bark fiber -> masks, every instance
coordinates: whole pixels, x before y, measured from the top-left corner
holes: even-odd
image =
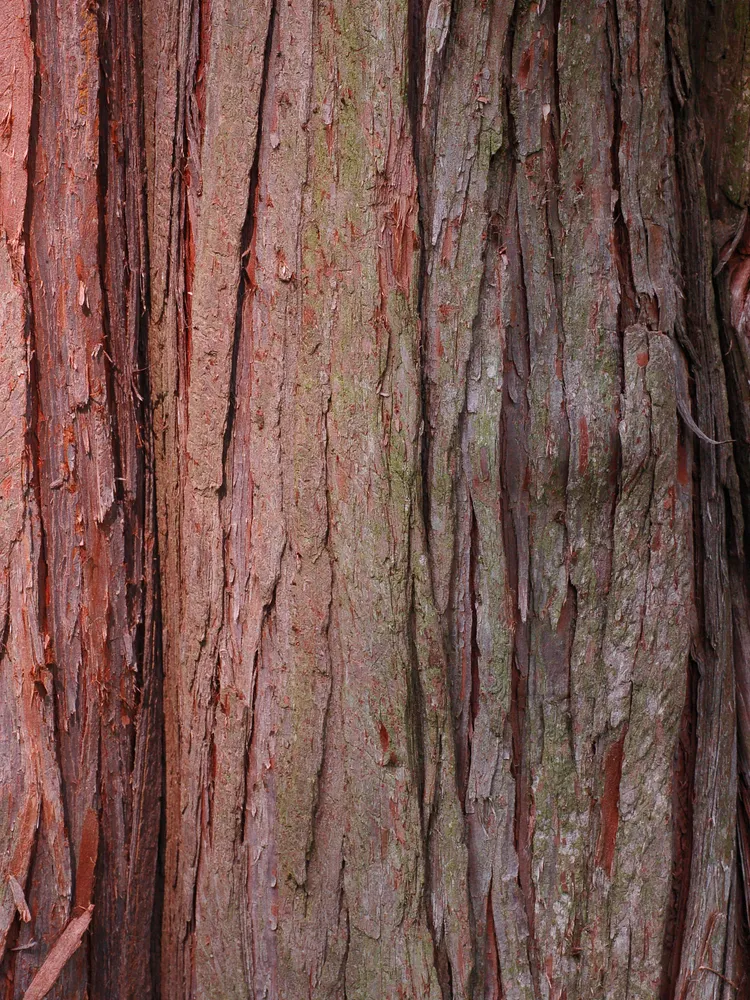
[[[750,90],[750,7],[739,0],[0,0],[0,996],[7,997],[283,1000],[721,1000],[750,996]]]

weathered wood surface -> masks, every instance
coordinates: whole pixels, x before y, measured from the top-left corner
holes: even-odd
[[[564,999],[608,997],[694,1000],[745,996],[750,872],[750,587],[745,547],[750,516],[749,15],[743,0],[540,0],[146,0],[0,1],[0,638],[0,937],[4,997],[21,997],[65,927],[94,905],[90,928],[49,992],[50,997]],[[698,439],[679,415],[689,405],[696,425],[720,446]]]

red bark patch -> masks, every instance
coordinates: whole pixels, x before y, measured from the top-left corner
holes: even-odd
[[[74,915],[76,916],[86,911],[92,901],[93,897],[95,870],[98,852],[99,830],[98,814],[90,807],[86,814],[82,830],[76,877],[76,885]]]
[[[597,865],[605,870],[607,876],[611,875],[617,833],[619,822],[619,800],[623,758],[624,741],[627,731],[627,726],[621,736],[606,752],[604,767],[604,789],[600,802],[601,826],[596,859]]]
[[[0,79],[4,81],[0,98],[0,216],[3,222],[3,229],[8,238],[8,249],[15,267],[22,267],[16,246],[21,233],[26,202],[27,179],[26,168],[33,88],[33,56],[27,5],[19,0],[7,0],[2,5],[2,46],[0,50]]]
[[[303,323],[306,328],[315,328],[317,321],[317,317],[315,312],[309,305],[305,305],[303,309]]]
[[[533,48],[529,48],[524,53],[521,59],[517,76],[517,82],[520,89],[526,89],[533,62]]]
[[[390,740],[389,739],[389,735],[387,729],[381,721],[379,729],[379,736],[380,740],[381,748],[384,753],[388,750]]]

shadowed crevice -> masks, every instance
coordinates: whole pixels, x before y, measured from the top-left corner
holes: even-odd
[[[232,442],[236,410],[236,390],[238,362],[243,330],[242,319],[246,296],[254,293],[254,243],[256,224],[261,150],[264,132],[264,108],[269,76],[277,14],[277,1],[272,0],[264,48],[263,65],[257,112],[257,128],[254,155],[250,172],[247,208],[240,240],[241,255],[240,259],[234,332],[232,346],[227,415],[224,435],[222,459],[223,479],[219,494],[220,500],[225,497],[230,485],[227,480],[227,459]]]
[[[679,738],[674,757],[672,793],[673,811],[672,842],[672,881],[669,910],[666,916],[662,952],[662,977],[659,993],[660,1000],[673,1000],[679,975],[689,896],[693,839],[693,797],[697,744],[697,707],[699,676],[698,664],[691,657],[686,671],[686,696],[680,726]]]

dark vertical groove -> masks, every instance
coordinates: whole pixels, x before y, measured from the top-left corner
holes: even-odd
[[[128,65],[130,74],[129,82],[138,96],[135,118],[136,135],[132,137],[136,142],[136,151],[126,150],[126,165],[130,156],[138,163],[138,186],[135,192],[137,208],[139,256],[140,270],[138,281],[140,292],[140,309],[141,337],[139,341],[139,368],[137,374],[143,376],[142,382],[147,383],[148,363],[147,343],[148,313],[150,305],[150,280],[148,237],[147,173],[145,160],[146,138],[144,96],[145,92],[142,11],[142,0],[131,0],[123,5],[128,26],[128,34],[133,46],[133,58]],[[149,400],[147,392],[142,392],[143,400]],[[145,406],[147,412],[151,407]]]
[[[613,107],[613,126],[610,152],[611,162],[612,186],[617,199],[613,209],[614,254],[618,277],[619,291],[617,310],[617,334],[618,342],[617,363],[620,398],[616,401],[617,419],[621,418],[622,399],[625,393],[625,360],[624,343],[626,329],[637,320],[636,295],[629,230],[623,214],[620,157],[622,130],[621,90],[622,84],[622,53],[620,43],[620,27],[616,0],[610,0],[608,7],[607,34],[610,52],[610,72]],[[612,436],[612,449],[611,470],[613,485],[611,492],[610,524],[612,541],[614,546],[616,513],[623,487],[623,451],[620,433],[615,432]],[[608,589],[611,585],[615,562],[613,557],[610,561]],[[577,625],[574,611],[573,634]]]
[[[428,840],[427,829],[430,817],[425,815],[425,804],[424,800],[425,780],[424,719],[424,695],[419,668],[417,640],[416,611],[413,596],[409,613],[408,630],[410,657],[410,668],[407,673],[405,716],[408,721],[407,730],[407,747],[409,759],[409,770],[415,782],[419,808],[421,829],[423,840],[426,846]]]
[[[738,818],[738,833],[737,842],[738,864],[738,879],[742,889],[739,894],[737,909],[737,926],[736,924],[738,966],[735,970],[735,977],[741,989],[747,990],[748,977],[750,973],[750,914],[748,910],[748,895],[747,888],[750,874],[744,861],[750,856],[750,823],[748,819],[748,810],[744,807],[740,812]],[[739,993],[738,996],[745,996],[745,993]]]
[[[514,842],[518,863],[518,881],[528,927],[528,962],[535,993],[540,996],[538,951],[535,933],[535,890],[531,872],[530,829],[533,797],[526,750],[530,628],[533,600],[529,581],[526,621],[521,619],[519,608],[519,582],[520,558],[529,559],[528,539],[518,538],[523,519],[529,522],[528,473],[528,404],[527,387],[530,373],[531,351],[528,305],[518,211],[517,179],[513,171],[505,239],[512,238],[507,257],[515,262],[518,300],[517,323],[508,330],[503,368],[503,393],[498,443],[501,520],[506,558],[506,587],[511,596],[514,619],[509,716],[511,728],[511,773],[515,782]],[[506,73],[505,94],[509,144],[515,170],[520,162],[515,120],[511,103],[512,70],[519,9],[516,4],[509,26],[505,60]],[[554,71],[556,94],[558,85],[557,63],[555,50]],[[511,378],[519,384],[512,394]],[[559,117],[559,101],[554,113]],[[555,264],[555,284],[559,280]],[[516,366],[522,360],[522,371]],[[559,298],[554,307],[559,310]]]
[[[425,862],[423,895],[422,899],[426,920],[433,946],[433,961],[443,1000],[452,1000],[451,969],[442,929],[435,926],[433,918],[432,895],[432,876],[430,860],[430,846],[432,834],[432,824],[438,809],[437,801],[430,802],[428,810],[425,800],[425,737],[424,733],[425,699],[419,663],[418,638],[414,586],[412,581],[408,622],[409,663],[406,675],[406,702],[405,711],[409,770],[415,783],[418,800],[423,857]],[[408,539],[407,567],[412,565],[411,534],[409,530]],[[438,763],[438,773],[436,777],[436,796],[440,796],[440,763]],[[441,746],[438,757],[439,761],[443,758]]]
[[[620,339],[620,355],[619,362],[621,391],[624,391],[624,361],[622,353],[622,341],[626,328],[637,321],[638,313],[633,273],[629,231],[623,215],[621,197],[620,155],[622,126],[621,103],[622,78],[619,22],[617,10],[617,0],[609,0],[608,35],[611,59],[611,82],[614,111],[614,125],[610,155],[613,187],[617,195],[617,200],[613,213],[615,240],[615,257],[620,288],[620,299],[618,305],[618,331]]]
[[[666,916],[662,952],[662,976],[659,993],[660,1000],[674,1000],[680,970],[690,885],[693,838],[693,794],[697,748],[697,726],[699,667],[691,655],[686,672],[686,695],[680,727],[678,743],[675,749],[673,772],[672,879],[670,903]]]
[[[479,660],[480,656],[477,634],[477,566],[479,555],[479,538],[478,527],[473,505],[470,501],[470,521],[469,590],[471,617],[470,641],[471,645],[471,687],[469,703],[470,709],[469,746],[467,768],[467,779],[471,764],[471,756],[475,723],[479,712],[480,688]],[[465,802],[466,788],[463,797]]]
[[[741,265],[748,252],[747,203],[737,202],[736,193],[730,191],[722,162],[727,153],[736,153],[716,111],[730,120],[738,108],[738,92],[724,88],[727,78],[723,75],[730,66],[735,68],[747,39],[737,32],[734,46],[723,47],[721,61],[714,62],[711,53],[722,21],[742,13],[742,3],[715,4],[706,0],[698,0],[686,7],[691,62],[697,69],[694,80],[696,106],[705,124],[705,145],[701,156],[710,220],[717,225],[713,240],[714,262],[711,293],[718,322],[719,345],[725,385],[736,482],[730,480],[724,496],[727,519],[725,546],[729,561],[729,585],[732,597],[732,651],[734,664],[737,717],[738,786],[737,819],[737,876],[738,892],[734,979],[739,983],[738,996],[747,995],[747,977],[750,970],[750,928],[748,924],[748,901],[750,897],[750,790],[748,786],[750,741],[748,707],[750,700],[750,566],[747,555],[750,548],[750,415],[747,375],[747,358],[740,345],[745,332],[734,327],[732,317],[735,294],[744,290],[733,286],[733,265]],[[728,254],[716,258],[722,238],[716,239],[723,223],[731,220],[733,233]],[[740,61],[741,75],[736,82],[747,86],[747,69]],[[734,161],[730,176],[736,174],[746,166]]]
[[[431,536],[429,463],[430,455],[429,398],[426,369],[428,334],[424,311],[428,256],[426,217],[429,209],[429,177],[424,165],[425,161],[420,115],[424,91],[424,58],[426,5],[423,0],[409,0],[408,17],[408,67],[407,100],[411,123],[414,165],[417,181],[417,224],[420,248],[418,263],[416,308],[419,340],[419,378],[420,390],[419,463],[418,498],[426,555],[429,565]],[[430,860],[431,826],[438,807],[435,802],[429,814],[425,816],[424,790],[425,786],[424,720],[425,702],[420,673],[417,643],[416,613],[413,592],[409,618],[409,635],[411,651],[411,667],[407,680],[407,702],[408,736],[413,774],[417,775],[421,828],[425,863],[424,904],[426,918],[433,946],[433,961],[443,1000],[453,1000],[452,971],[442,929],[434,926],[432,896],[433,890]],[[454,731],[452,701],[449,696],[450,731]],[[446,663],[450,663],[451,652],[443,637]],[[440,775],[435,784],[440,795]],[[446,676],[449,689],[451,680]]]
[[[150,643],[152,651],[152,687],[156,720],[154,730],[155,745],[151,751],[157,759],[159,779],[158,812],[153,905],[151,916],[150,952],[148,957],[152,990],[152,1000],[161,1000],[161,982],[162,926],[165,892],[166,832],[166,794],[167,782],[165,745],[166,741],[164,707],[163,627],[161,603],[161,580],[158,539],[156,527],[156,496],[155,477],[151,475],[148,493],[153,535],[152,574],[153,610],[150,632]],[[148,689],[144,683],[139,722],[146,713]]]
[[[525,621],[521,619],[519,608],[520,560],[529,556],[524,540],[519,535],[524,519],[528,520],[527,471],[528,400],[526,391],[530,366],[529,322],[526,309],[527,295],[525,284],[517,212],[514,206],[512,221],[513,244],[508,254],[517,260],[520,310],[517,326],[508,331],[504,364],[503,395],[498,448],[501,489],[500,494],[501,520],[506,558],[506,584],[514,617],[509,716],[511,728],[511,771],[515,785],[514,840],[518,863],[518,879],[529,929],[528,956],[532,979],[538,989],[538,965],[535,935],[535,893],[531,870],[531,813],[533,800],[526,749],[527,733],[527,702],[528,696],[531,593]],[[523,359],[523,371],[516,368],[519,358]],[[512,191],[515,198],[515,182]]]
[[[427,270],[427,253],[425,216],[427,211],[426,196],[427,178],[423,169],[422,150],[421,110],[424,92],[425,52],[425,30],[426,8],[425,0],[408,0],[407,27],[407,106],[410,119],[414,165],[417,181],[417,199],[418,205],[417,224],[420,247],[417,283],[417,301],[416,306],[419,328],[419,364],[421,420],[419,445],[420,465],[421,510],[424,527],[425,543],[429,560],[430,534],[429,493],[429,458],[428,399],[425,374],[426,334],[424,319],[424,294]]]
[[[110,425],[115,505],[124,500],[121,447],[118,425],[118,412],[115,382],[115,354],[112,344],[110,305],[110,292],[116,295],[119,289],[109,289],[107,264],[109,255],[108,236],[109,155],[111,126],[109,90],[112,82],[112,49],[109,28],[112,24],[107,3],[100,3],[97,10],[99,73],[98,108],[99,117],[98,130],[97,201],[98,227],[98,265],[102,307],[102,347],[103,361],[106,377],[108,413]],[[117,266],[125,270],[128,265],[128,260],[117,261]],[[124,45],[124,39],[117,39],[117,45]]]
[[[420,673],[417,640],[416,612],[413,593],[408,623],[410,661],[407,677],[407,697],[406,708],[407,730],[407,747],[410,772],[415,782],[418,799],[423,856],[425,861],[423,899],[424,911],[433,946],[434,965],[440,986],[443,1000],[452,1000],[452,991],[450,985],[450,965],[442,936],[434,924],[432,903],[432,881],[430,859],[431,824],[436,811],[434,807],[427,811],[424,799],[425,783],[424,717],[425,711],[425,699]],[[437,784],[438,788],[440,783],[438,774]]]
[[[504,995],[502,977],[502,969],[492,904],[493,882],[491,878],[487,894],[486,921],[487,932],[485,946],[485,966],[487,970],[492,970],[492,975],[487,975],[485,983],[485,991],[483,1000],[502,1000]]]
[[[407,107],[410,120],[414,166],[417,182],[417,223],[420,246],[416,306],[419,336],[419,367],[421,422],[419,433],[420,476],[418,485],[424,538],[428,561],[430,540],[429,495],[429,455],[428,402],[425,372],[426,333],[423,307],[427,268],[427,250],[425,238],[426,191],[428,179],[423,168],[422,132],[420,119],[424,92],[425,27],[426,7],[424,0],[408,0],[407,23]],[[417,786],[425,872],[423,903],[433,946],[434,964],[443,1000],[452,1000],[452,973],[442,930],[435,927],[432,912],[432,883],[430,859],[431,825],[437,810],[437,803],[431,803],[429,813],[425,809],[425,762],[424,729],[425,701],[419,663],[414,586],[412,581],[408,626],[410,662],[407,678],[407,735],[410,769]],[[412,566],[411,541],[406,565]],[[439,796],[440,778],[438,774],[437,787]]]
[[[150,581],[153,592],[150,600],[147,586],[141,587],[142,605],[136,637],[136,661],[141,674],[139,681],[143,681],[142,671],[149,645],[152,649],[152,668],[157,674],[161,669],[161,590],[159,584],[159,557],[156,518],[156,494],[153,417],[148,352],[148,331],[150,304],[145,157],[145,131],[143,107],[144,90],[140,0],[131,0],[123,5],[126,19],[126,34],[133,47],[132,58],[128,60],[129,82],[139,97],[134,123],[136,134],[131,138],[137,147],[137,154],[126,147],[124,151],[124,169],[126,178],[135,173],[136,180],[131,182],[128,195],[132,193],[135,203],[135,217],[138,227],[138,255],[139,275],[134,275],[130,267],[130,281],[137,281],[134,324],[136,339],[134,358],[136,367],[132,374],[131,398],[137,424],[143,436],[139,450],[139,480],[136,501],[136,519],[140,515],[142,534],[140,541],[144,551],[144,572]],[[129,165],[131,158],[135,164],[132,172]],[[149,636],[149,614],[152,632]],[[150,561],[151,573],[146,572]]]
[[[40,564],[38,616],[41,628],[46,629],[46,539],[42,514],[41,481],[41,453],[38,432],[38,422],[40,410],[39,389],[39,366],[36,350],[36,340],[29,252],[28,248],[34,199],[41,86],[37,41],[37,25],[38,11],[37,0],[30,0],[30,31],[34,69],[33,92],[27,160],[27,193],[23,225],[25,279],[27,303],[26,326],[28,363],[27,443],[29,462],[29,472],[39,514],[40,528]]]
[[[740,887],[737,926],[737,952],[741,984],[750,973],[750,925],[748,911],[750,895],[750,761],[748,754],[750,735],[747,731],[750,699],[750,662],[747,657],[750,628],[750,565],[747,558],[750,541],[750,483],[747,476],[747,459],[743,452],[747,450],[748,435],[742,419],[743,404],[740,373],[733,366],[729,308],[723,311],[717,289],[720,336],[727,391],[731,435],[734,440],[735,466],[738,474],[739,497],[726,497],[727,508],[735,513],[734,504],[741,506],[737,524],[732,516],[727,518],[727,550],[730,562],[730,585],[732,590],[733,644],[737,716],[738,779],[737,852],[737,879]]]
[[[166,828],[166,791],[167,783],[165,745],[163,640],[160,555],[158,532],[154,428],[148,353],[150,302],[145,155],[145,143],[142,14],[141,2],[127,1],[123,6],[133,47],[133,57],[127,64],[132,77],[129,81],[135,88],[139,98],[135,118],[137,155],[125,148],[126,177],[131,175],[127,167],[129,155],[137,162],[135,199],[139,250],[138,258],[140,273],[129,277],[138,282],[137,311],[135,326],[137,331],[136,364],[133,405],[144,436],[139,468],[142,482],[137,503],[142,512],[142,544],[144,551],[144,573],[147,583],[142,589],[143,610],[136,638],[140,640],[140,648],[136,647],[140,696],[137,738],[143,727],[148,727],[142,737],[144,748],[144,769],[149,758],[155,759],[159,790],[143,787],[142,795],[151,797],[155,805],[156,819],[153,899],[151,921],[149,965],[152,1000],[159,1000],[161,993],[161,933],[165,888]],[[139,762],[136,743],[135,766]],[[146,674],[147,662],[151,670]]]
[[[408,0],[407,26],[407,105],[410,118],[414,156],[418,177],[421,173],[420,164],[421,142],[422,137],[420,119],[424,92],[425,52],[425,34],[426,8],[425,0]]]
[[[406,704],[405,708],[409,769],[416,786],[420,819],[420,829],[427,854],[429,816],[425,816],[425,804],[424,799],[425,783],[424,695],[419,666],[418,637],[414,585],[411,580],[410,585],[408,623],[409,663],[406,678]],[[407,536],[408,541],[407,566],[411,567],[413,558],[410,529]],[[428,892],[426,888],[427,911],[430,912]]]
[[[733,441],[733,459],[738,479],[725,493],[725,506],[728,513],[725,546],[728,553],[732,607],[733,652],[737,714],[738,785],[737,820],[737,882],[739,889],[736,927],[735,978],[739,985],[738,996],[746,996],[750,966],[750,927],[748,909],[750,897],[750,763],[748,752],[750,741],[748,707],[750,703],[750,659],[747,654],[750,631],[750,461],[750,409],[748,405],[747,367],[740,344],[745,332],[735,328],[732,319],[734,296],[744,290],[733,286],[732,269],[748,256],[747,206],[737,203],[715,174],[721,159],[723,132],[706,122],[707,143],[702,159],[710,212],[719,216],[711,222],[723,222],[723,212],[729,206],[734,229],[728,255],[723,252],[717,261],[718,246],[714,232],[714,261],[720,265],[713,270],[712,283],[713,301],[718,320],[719,346],[726,389],[730,436]],[[708,12],[705,3],[696,3],[689,8],[688,26],[690,33],[691,55],[695,64],[704,69],[711,35],[710,17],[725,15],[720,9]],[[703,94],[699,76],[696,81],[696,102],[704,118],[718,104],[729,118],[735,109],[736,94],[716,92],[716,81],[709,79]],[[737,50],[723,53],[722,58],[732,62]],[[731,5],[727,5],[726,13],[731,14]]]
[[[245,845],[246,841],[246,830],[249,805],[250,788],[248,782],[250,771],[254,738],[256,731],[254,724],[258,686],[259,657],[262,639],[262,631],[258,648],[255,653],[251,670],[252,679],[249,708],[244,709],[243,724],[246,736],[243,760],[243,792],[238,839],[240,844]]]
[[[729,641],[723,633],[732,626],[725,581],[728,554],[725,545],[726,522],[732,518],[731,507],[726,504],[722,486],[734,472],[723,448],[696,443],[692,501],[694,533],[694,563],[696,627],[691,654],[689,688],[685,711],[695,732],[695,747],[681,791],[685,803],[682,807],[690,830],[684,841],[685,857],[674,856],[671,925],[673,961],[663,970],[661,1000],[673,1000],[680,971],[694,956],[682,960],[694,841],[703,834],[695,829],[693,800],[697,792],[694,779],[699,764],[698,755],[716,754],[718,747],[703,746],[698,734],[711,720],[712,704],[722,672],[734,668],[731,653],[722,648]],[[704,201],[705,184],[701,166],[702,127],[683,61],[689,54],[681,53],[674,42],[669,22],[672,11],[668,9],[665,45],[674,128],[677,212],[680,229],[680,258],[683,283],[686,332],[679,328],[675,332],[686,352],[695,387],[696,421],[710,436],[722,440],[728,436],[722,406],[722,365],[713,287],[706,285],[711,266],[707,210]],[[681,874],[682,887],[673,886]],[[669,949],[665,934],[664,955]]]
[[[227,460],[232,441],[236,407],[236,385],[239,354],[242,339],[243,309],[248,289],[254,290],[245,266],[245,258],[251,253],[256,224],[260,158],[263,136],[263,113],[268,81],[277,13],[277,0],[272,0],[264,48],[263,67],[258,103],[256,141],[253,160],[250,171],[247,207],[240,241],[241,255],[240,259],[236,309],[229,383],[229,398],[222,454],[223,479],[219,495],[221,499],[226,495],[230,485],[227,481]]]

